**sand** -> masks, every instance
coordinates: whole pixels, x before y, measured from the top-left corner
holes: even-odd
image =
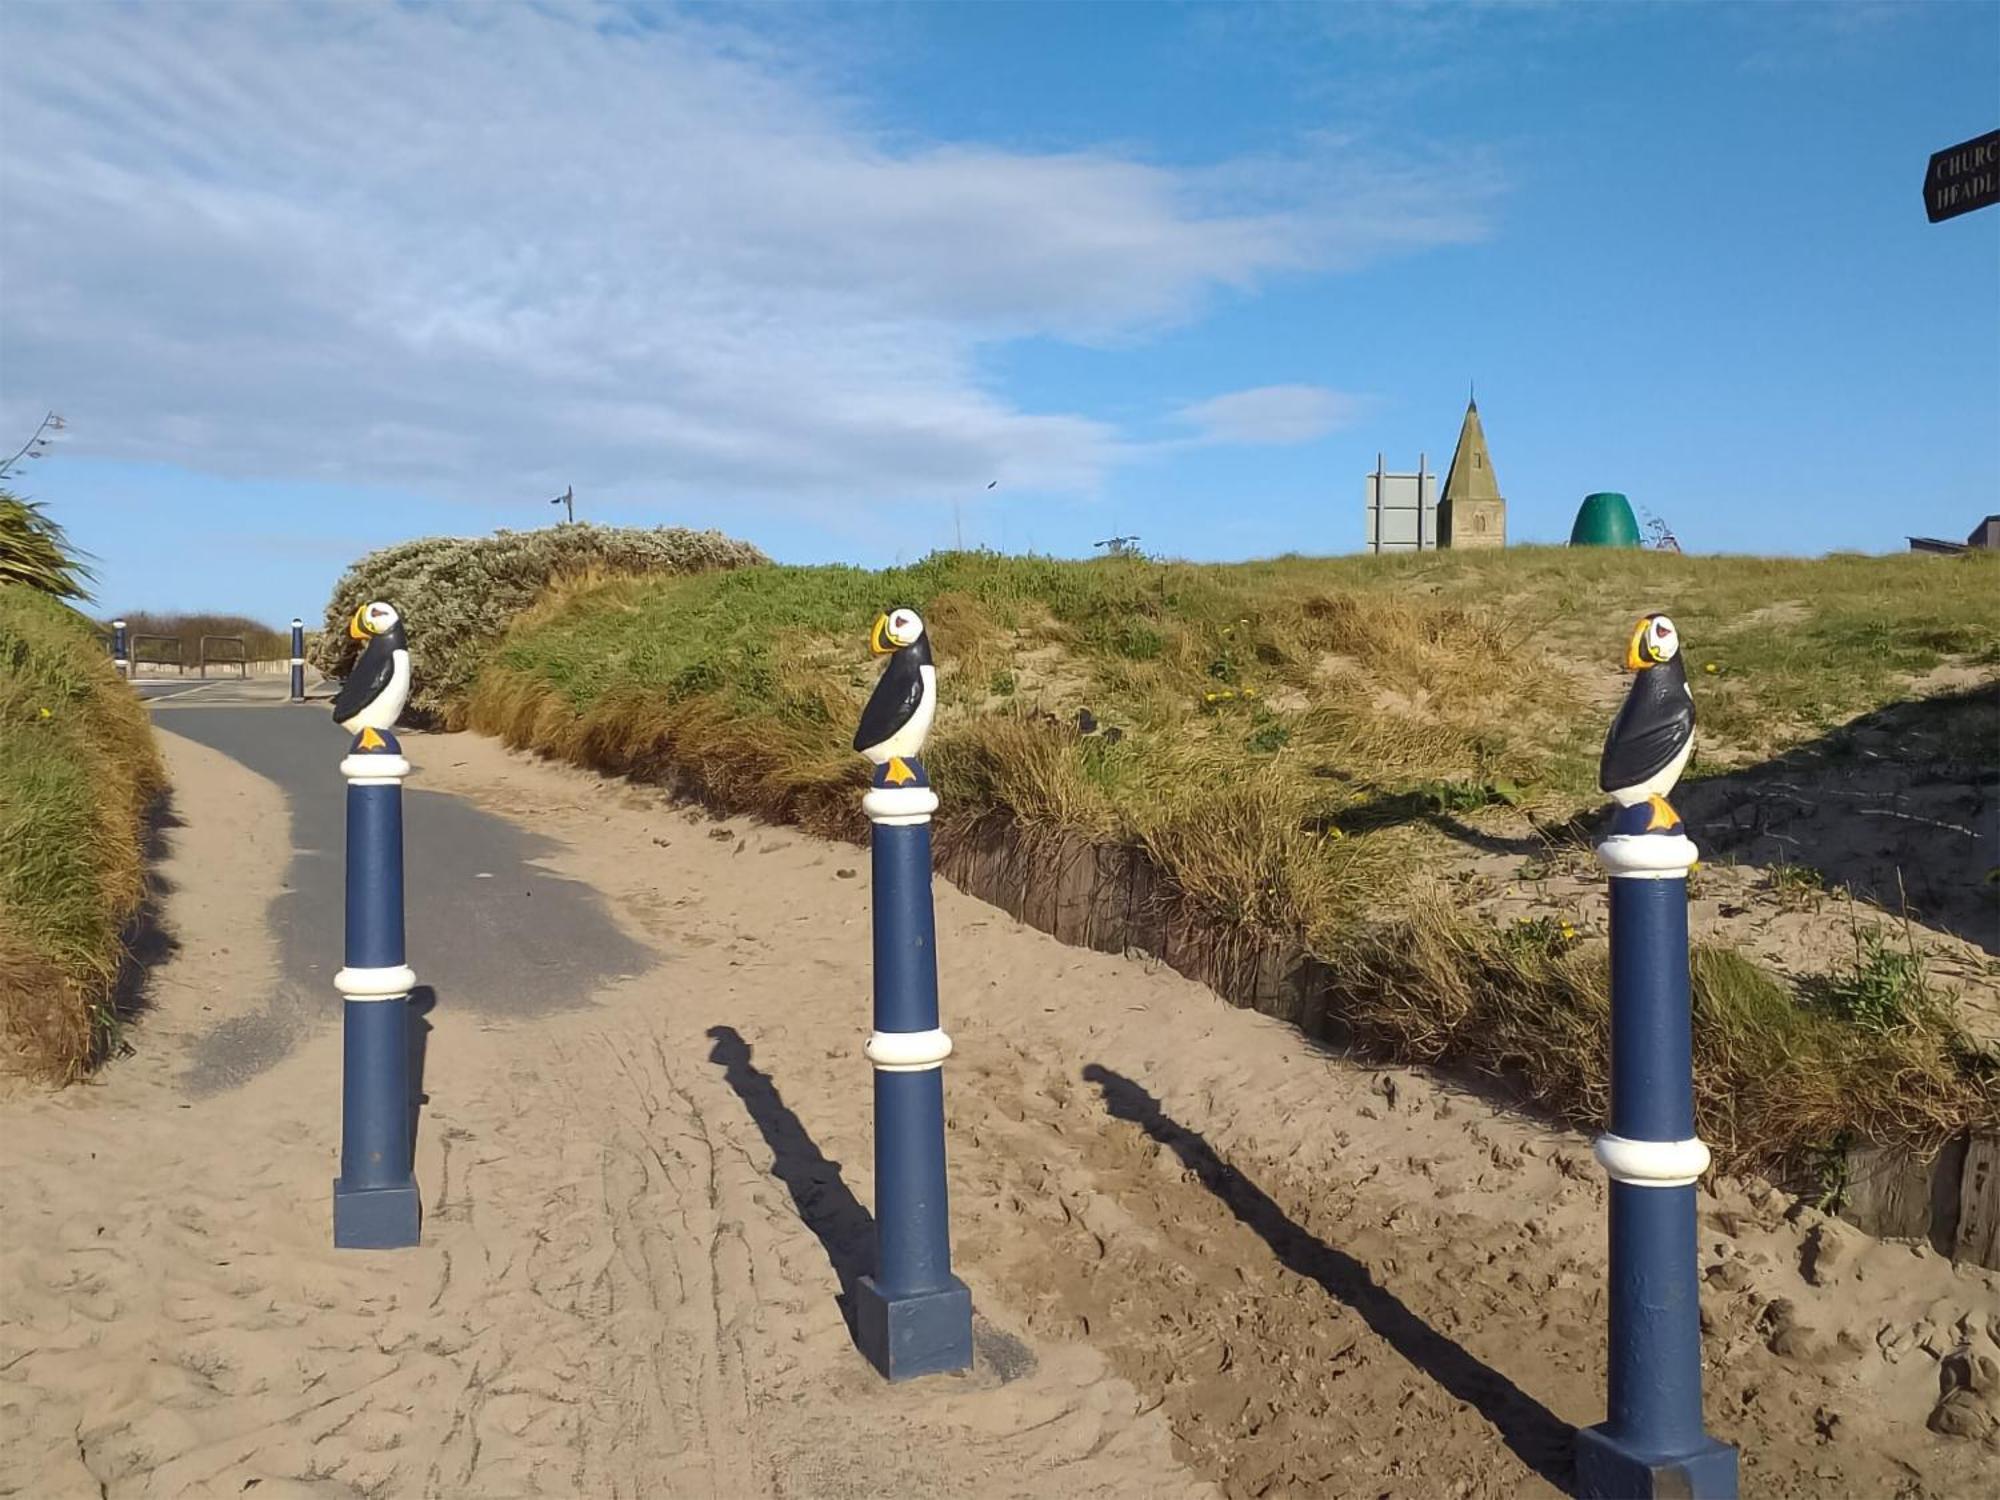
[[[375,1255],[330,1249],[328,1185],[337,1165],[338,1009],[292,1052],[237,1088],[195,1096],[184,1077],[193,1042],[259,997],[277,959],[251,913],[284,873],[283,799],[233,761],[165,735],[177,792],[165,916],[176,938],[124,1057],[86,1088],[0,1101],[0,1494],[342,1496],[1541,1496],[1566,1480],[1570,1426],[1603,1416],[1603,1184],[1587,1145],[1413,1071],[1358,1068],[1154,965],[1070,949],[939,885],[955,1252],[980,1314],[977,1370],[889,1388],[854,1353],[836,1298],[871,1248],[866,853],[739,820],[716,822],[644,790],[525,760],[473,736],[410,737],[423,786],[460,794],[555,841],[552,870],[592,885],[655,963],[580,1009],[517,1022],[433,1011],[417,1168],[428,1215],[420,1249]],[[1964,1354],[2000,1357],[2000,1278],[1917,1247],[1875,1242],[1758,1184],[1724,1183],[1702,1202],[1710,1426],[1744,1448],[1745,1494],[1959,1496],[2000,1489],[1999,1391],[1954,1397],[1943,1435],[1925,1427]]]

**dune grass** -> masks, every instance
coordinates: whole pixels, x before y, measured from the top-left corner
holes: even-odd
[[[875,673],[864,635],[878,609],[909,602],[925,613],[940,665],[941,710],[928,761],[945,797],[940,832],[998,815],[1028,834],[1056,831],[1136,844],[1216,929],[1299,946],[1328,967],[1345,1023],[1397,1055],[1506,1073],[1565,1120],[1601,1121],[1607,1017],[1601,944],[1502,933],[1465,918],[1440,880],[1449,860],[1429,824],[1527,816],[1551,839],[1574,839],[1596,806],[1595,755],[1625,685],[1618,664],[1634,618],[1654,608],[1676,616],[1700,700],[1704,749],[1694,777],[1757,763],[1952,673],[2000,676],[2000,570],[1990,558],[1829,558],[1811,562],[1518,548],[1513,551],[1202,566],[1118,558],[1079,563],[958,553],[892,571],[766,567],[680,579],[603,581],[558,589],[522,618],[488,661],[465,708],[473,726],[595,768],[672,780],[724,806],[857,838],[863,767],[846,742]],[[1913,1008],[1898,1027],[1860,1029],[1730,953],[1710,953],[1695,966],[1704,1037],[1703,1126],[1725,1159],[1794,1160],[1845,1133],[1928,1149],[1970,1121],[2000,1119],[2000,1083],[1937,1009]]]
[[[56,1081],[74,1079],[101,1053],[117,1027],[111,996],[123,955],[123,933],[145,897],[146,811],[164,782],[146,714],[131,690],[119,679],[90,621],[55,600],[23,588],[0,588],[0,1018],[9,1066]]]

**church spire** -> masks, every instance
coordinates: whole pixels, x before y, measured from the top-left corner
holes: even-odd
[[[1504,546],[1505,535],[1505,504],[1497,483],[1476,402],[1476,395],[1469,385],[1468,403],[1457,445],[1446,478],[1439,506],[1439,544],[1448,547]]]
[[[1444,486],[1443,501],[1447,504],[1454,499],[1477,500],[1497,500],[1501,498],[1475,400],[1469,400],[1457,446]]]

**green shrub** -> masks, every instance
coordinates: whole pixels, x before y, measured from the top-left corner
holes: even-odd
[[[101,1052],[116,1023],[111,1004],[126,927],[143,902],[146,813],[163,780],[145,710],[115,669],[90,622],[57,600],[30,588],[0,586],[0,1022],[7,1065],[61,1081],[76,1077]]]
[[[324,628],[309,655],[328,676],[344,677],[361,647],[348,635],[347,622],[359,605],[378,598],[392,604],[403,615],[412,657],[411,717],[423,722],[454,724],[485,656],[513,620],[558,581],[599,576],[673,574],[745,567],[768,562],[760,550],[711,530],[616,528],[584,523],[528,532],[502,532],[478,538],[423,538],[364,555],[339,581],[327,608]]]

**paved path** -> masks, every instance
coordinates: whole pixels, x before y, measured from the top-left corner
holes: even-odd
[[[422,759],[404,797],[408,950],[423,987],[416,1002],[515,1019],[584,1003],[605,982],[643,971],[652,958],[618,930],[589,886],[555,876],[536,864],[554,845],[457,798],[421,791]],[[290,809],[293,855],[283,890],[273,891],[268,916],[282,953],[283,977],[265,1010],[224,1022],[198,1045],[188,1082],[197,1093],[234,1086],[280,1059],[309,1028],[337,1020],[340,1003],[331,980],[341,966],[344,899],[344,783],[336,769],[347,739],[318,702],[297,708],[283,703],[284,688],[252,680],[169,696],[155,710],[159,727],[221,751],[282,789]]]
[[[289,674],[261,673],[243,677],[231,675],[203,678],[196,676],[146,677],[133,679],[133,688],[145,702],[152,703],[180,700],[176,705],[230,703],[283,704],[289,699]],[[308,696],[331,697],[336,685],[325,683],[309,670]]]

